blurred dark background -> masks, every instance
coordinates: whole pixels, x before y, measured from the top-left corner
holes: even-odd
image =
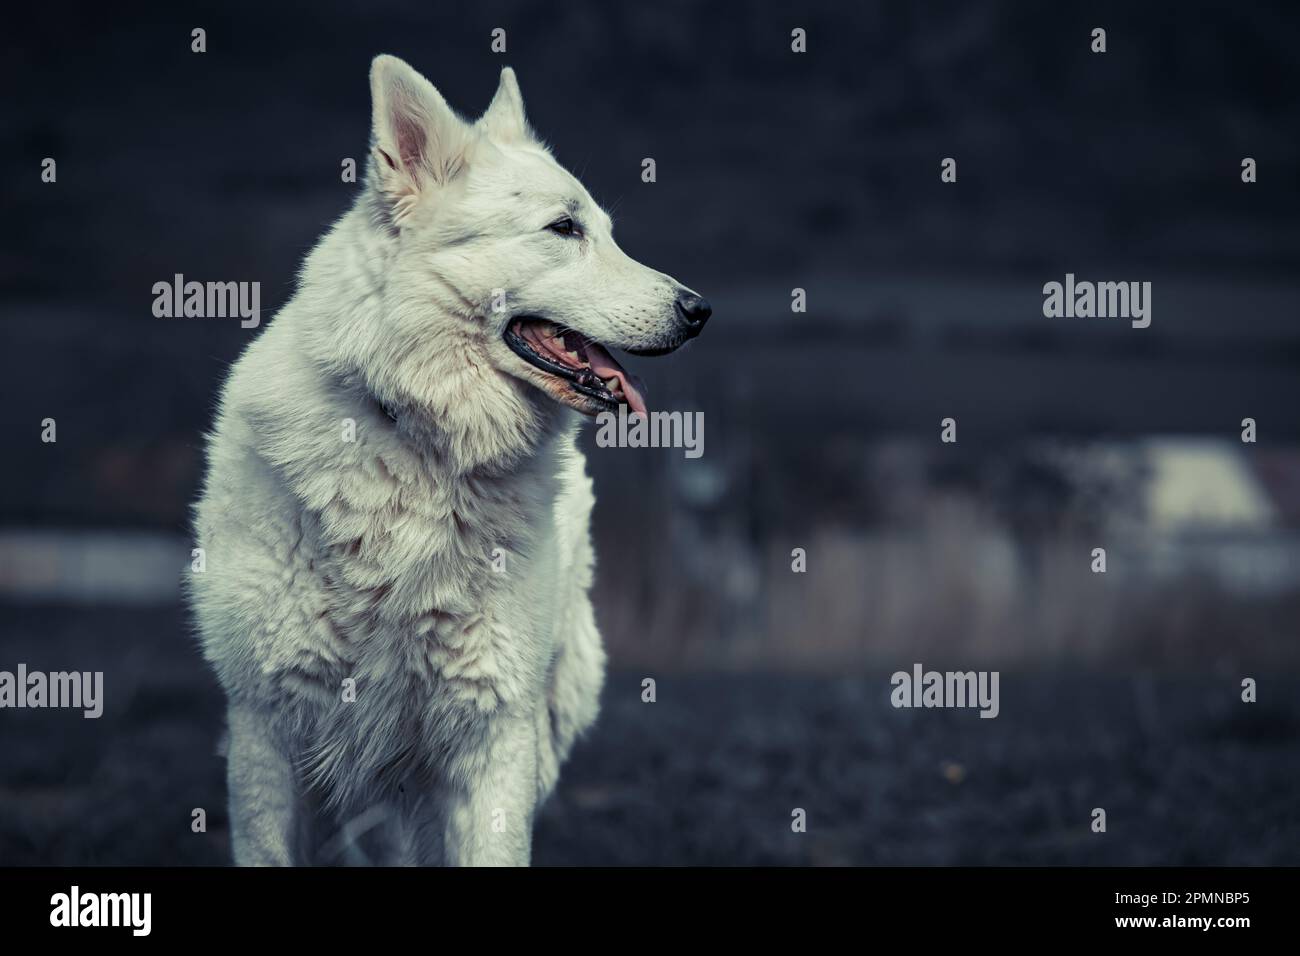
[[[367,154],[369,60],[380,51],[405,57],[470,117],[486,108],[503,64],[517,69],[531,123],[616,217],[625,250],[708,295],[716,310],[706,336],[671,360],[633,362],[657,408],[705,411],[705,455],[590,448],[599,501],[597,607],[613,666],[600,724],[576,753],[537,826],[536,863],[1300,864],[1300,325],[1299,10],[1291,3],[397,3],[276,5],[230,2],[136,9],[53,4],[9,10],[0,44],[0,183],[5,223],[0,251],[0,429],[9,453],[0,475],[0,668],[104,670],[106,713],[0,711],[0,863],[227,863],[220,693],[198,657],[178,595],[206,428],[224,372],[255,333],[231,319],[155,319],[152,284],[172,278],[261,282],[264,318],[292,295],[298,262],[356,195],[339,164]],[[888,675],[919,660],[929,669],[1001,668],[1002,715],[891,709]],[[1043,318],[1041,286],[1070,272],[1082,279],[1152,282],[1153,322]],[[958,444],[939,443],[939,420],[958,420]],[[1087,829],[1095,806],[1108,808],[1108,834]],[[958,159],[958,183],[940,183],[942,158]],[[1259,703],[1240,702],[1242,678],[1259,681]],[[809,811],[808,833],[790,832],[793,807]],[[1107,548],[1107,574],[1090,572],[1092,548]],[[190,832],[192,808],[208,810],[208,833]],[[1107,29],[1107,53],[1089,52],[1092,28]],[[807,30],[808,53],[790,52],[792,28]],[[207,53],[190,52],[192,28],[207,30]],[[640,702],[645,676],[658,680],[658,702]],[[642,158],[656,159],[658,182],[640,182]],[[1240,441],[1244,417],[1257,419],[1258,443]],[[42,158],[57,159],[57,183],[41,182]],[[806,549],[807,573],[791,573],[791,549]],[[807,290],[807,313],[789,311],[794,287]],[[1246,156],[1258,161],[1258,183],[1240,181]],[[490,52],[495,27],[507,30],[507,54]],[[44,418],[56,419],[58,443],[40,442]]]

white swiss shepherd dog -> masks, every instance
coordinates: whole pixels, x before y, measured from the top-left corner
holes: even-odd
[[[669,353],[697,334],[710,314],[708,302],[678,282],[627,257],[612,238],[610,218],[530,132],[514,72],[505,68],[488,110],[473,124],[457,116],[430,82],[400,59],[381,55],[372,63],[373,132],[365,184],[357,202],[309,253],[296,294],[232,367],[208,445],[208,472],[194,522],[207,569],[190,575],[190,595],[204,651],[228,697],[228,779],[234,860],[242,866],[366,861],[388,864],[523,865],[529,863],[533,817],[575,740],[596,718],[606,660],[588,594],[594,564],[588,529],[593,487],[575,443],[579,417],[627,406],[645,412],[641,389],[610,352]]]

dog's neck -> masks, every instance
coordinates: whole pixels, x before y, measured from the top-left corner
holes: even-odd
[[[515,472],[534,471],[536,459],[547,456],[556,443],[566,440],[577,427],[577,415],[542,396],[532,420],[535,425],[525,433],[514,427],[493,427],[492,423],[476,424],[472,433],[454,409],[439,417],[425,406],[408,400],[383,400],[366,390],[366,395],[379,409],[406,443],[424,453],[436,456],[447,473],[454,475],[505,477]],[[472,408],[478,405],[473,394],[467,394],[464,403]]]
[[[363,201],[334,227],[308,258],[302,290],[313,290],[312,297],[299,303],[304,319],[294,336],[320,374],[369,401],[396,428],[406,442],[435,454],[448,473],[504,475],[515,469],[533,470],[530,460],[575,430],[578,415],[533,387],[497,371],[468,329],[481,322],[453,295],[419,302],[418,312],[388,294],[389,271],[397,257],[398,236],[375,225],[369,207]],[[419,340],[428,329],[441,330],[434,346]],[[414,346],[405,349],[407,337],[392,330],[406,322]],[[395,322],[385,309],[404,310]]]

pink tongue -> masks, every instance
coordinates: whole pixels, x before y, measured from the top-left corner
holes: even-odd
[[[642,394],[634,380],[608,352],[604,347],[594,342],[585,345],[585,358],[596,375],[603,380],[613,377],[618,379],[631,411],[646,416],[648,411]]]

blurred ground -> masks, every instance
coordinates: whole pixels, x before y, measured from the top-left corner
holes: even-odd
[[[1003,674],[1000,717],[980,720],[973,711],[906,711],[888,706],[888,673],[863,669],[828,677],[621,672],[610,677],[598,728],[578,749],[536,825],[535,860],[541,865],[762,864],[1300,864],[1300,681],[1260,679],[1260,704],[1240,704],[1237,676],[1106,676],[1060,671]],[[14,657],[34,667],[104,669],[107,705],[99,721],[65,711],[6,711],[0,789],[0,864],[227,864],[224,763],[215,753],[223,700],[189,645],[179,611],[3,609],[0,622]],[[1100,805],[1109,813],[1106,835],[1089,832],[1090,811]],[[796,836],[789,825],[793,807],[807,810],[808,833]],[[197,806],[208,812],[208,833],[191,833],[191,812]],[[641,703],[643,676],[657,678],[657,703]]]

